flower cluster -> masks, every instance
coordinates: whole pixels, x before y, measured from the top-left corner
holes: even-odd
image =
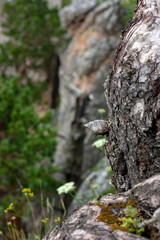
[[[35,195],[33,194],[35,193],[31,192],[31,188],[23,188],[22,191],[26,197],[27,196],[33,197]]]
[[[7,215],[8,211],[14,210],[13,209],[13,203],[9,203],[11,204],[4,210],[5,215],[6,213]]]
[[[9,203],[11,204],[5,209],[8,211],[13,210],[13,203]]]
[[[104,145],[106,142],[106,138],[104,138],[106,137],[99,139],[95,141],[92,145],[92,146],[96,146],[95,147],[100,149],[104,147]]]
[[[46,219],[42,219],[41,222],[46,223],[48,222],[49,218],[44,218]]]
[[[66,193],[73,192],[74,191],[76,187],[75,188],[75,183],[73,182],[69,182],[65,184],[57,189],[59,195],[64,194],[68,194]]]
[[[57,223],[61,221],[60,217],[59,217],[53,221],[55,222],[56,223]]]

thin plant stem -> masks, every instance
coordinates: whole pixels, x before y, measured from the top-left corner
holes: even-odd
[[[9,234],[11,234],[14,240],[13,231],[12,233],[12,229],[8,224],[8,228]]]
[[[51,228],[53,225],[53,218],[54,212],[53,208],[50,203],[49,200],[49,199],[48,197],[46,201],[47,203],[47,213],[51,212],[50,213],[50,224],[49,228]]]
[[[14,225],[11,225],[11,229],[13,237],[13,240],[16,240],[16,232],[14,227],[12,226]]]
[[[63,219],[66,215],[66,210],[64,202],[62,198],[59,200],[61,200],[61,204],[64,211],[64,213],[62,217]]]
[[[34,221],[33,227],[38,236],[39,236],[39,232],[36,226],[36,220],[33,208],[28,196],[26,196],[27,201],[30,207],[33,220],[33,223]],[[20,179],[17,179],[19,186],[20,184],[21,189],[23,189],[23,187],[20,181],[18,180]]]
[[[36,232],[39,237],[39,232],[36,226],[36,220],[33,208],[28,196],[26,196],[28,202],[31,210],[32,216],[33,219],[35,232]]]
[[[16,239],[20,239],[20,235],[21,236],[19,231],[18,230],[16,225],[14,221],[13,225],[15,230]]]
[[[43,219],[45,216],[44,205],[44,201],[43,192],[40,184],[40,191],[41,205],[41,218]],[[42,224],[40,224],[40,234],[42,231]],[[46,224],[45,226],[45,233],[46,231]]]
[[[74,196],[71,192],[69,192],[70,196],[74,199],[81,205],[82,203],[79,199]]]
[[[92,193],[93,192],[95,198],[99,196],[98,195],[95,189],[92,189]]]
[[[28,236],[27,239],[24,232],[21,228],[21,235],[23,238],[23,240],[29,240]]]
[[[40,191],[41,195],[40,193],[41,199],[41,208],[42,218],[46,217],[45,216],[44,205],[44,200],[43,193],[41,185],[40,186]]]

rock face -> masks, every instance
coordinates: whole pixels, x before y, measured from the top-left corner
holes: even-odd
[[[132,189],[127,192],[119,194],[100,197],[97,200],[97,202],[91,202],[76,210],[65,220],[61,223],[50,233],[43,238],[43,240],[75,240],[79,239],[88,240],[138,240],[153,239],[158,240],[160,235],[160,221],[158,216],[155,220],[151,217],[158,215],[160,208],[160,175],[157,175],[137,185]],[[118,222],[118,218],[122,218],[124,216],[126,207],[129,204],[134,206],[137,210],[139,216],[143,216],[144,219],[153,219],[154,221],[147,221],[151,223],[149,223],[144,231],[143,236],[139,236],[122,231],[121,226]],[[109,220],[109,216],[114,218],[114,221],[110,222]],[[115,227],[116,222],[119,226]]]
[[[61,17],[62,24],[66,27],[70,27],[76,24],[79,24],[82,20],[83,22],[86,15],[86,14],[96,7],[97,3],[96,0],[92,0],[88,1],[84,0],[72,0],[72,1],[71,5],[70,5],[64,9],[63,10],[60,15]]]
[[[113,54],[119,42],[119,35],[120,29],[118,13],[119,14],[119,0],[108,0],[99,5],[96,0],[73,0],[70,5],[62,9],[60,14],[62,22],[72,36],[72,40],[69,45],[67,50],[62,58],[62,66],[60,72],[60,89],[61,101],[59,113],[59,125],[58,123],[59,132],[58,149],[55,157],[56,159],[55,164],[62,168],[61,174],[58,177],[67,181],[73,180],[78,184],[81,180],[81,175],[96,164],[105,155],[98,149],[94,148],[91,146],[94,141],[91,131],[85,131],[83,124],[100,117],[98,113],[99,108],[106,108],[104,97],[104,89],[103,84],[105,79],[106,79]]]

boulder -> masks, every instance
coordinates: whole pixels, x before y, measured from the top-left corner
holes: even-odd
[[[54,229],[43,238],[43,240],[78,240],[76,239],[85,240],[131,240],[160,239],[160,220],[159,216],[160,208],[160,173],[136,185],[130,190],[124,193],[120,193],[115,195],[109,194],[105,196],[99,197],[95,200],[84,205],[80,208],[75,210],[69,217],[62,222]],[[145,230],[141,236],[127,232],[123,229],[122,224],[120,220],[126,213],[126,205],[130,205],[135,208],[136,208],[138,216],[143,216],[142,225],[145,219],[149,223],[145,225]]]

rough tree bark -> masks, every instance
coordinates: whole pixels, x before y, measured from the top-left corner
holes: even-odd
[[[114,174],[112,181],[119,192],[124,191],[129,189],[139,182],[159,172],[160,172],[160,0],[140,0],[132,21],[129,24],[123,31],[122,41],[121,41],[114,59],[113,69],[109,78],[106,93],[106,99],[110,109],[109,120],[111,123],[111,129],[109,135],[109,140],[106,146],[106,153],[112,167]]]

